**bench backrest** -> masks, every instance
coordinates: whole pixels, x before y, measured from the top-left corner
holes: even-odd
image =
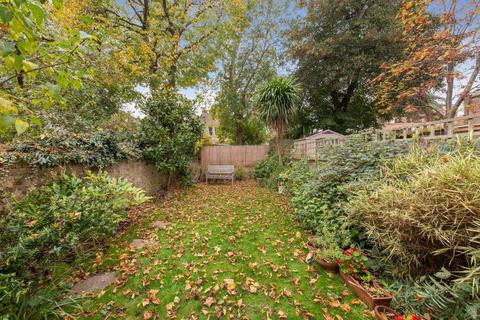
[[[218,174],[227,174],[234,173],[234,166],[232,165],[208,165],[207,173]]]

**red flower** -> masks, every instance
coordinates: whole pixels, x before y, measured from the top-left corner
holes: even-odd
[[[402,314],[398,314],[394,316],[393,320],[404,320],[404,316]]]
[[[356,248],[352,247],[351,248],[344,250],[343,254],[347,256],[350,256],[355,250],[356,252]]]

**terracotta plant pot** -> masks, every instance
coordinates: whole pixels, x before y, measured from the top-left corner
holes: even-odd
[[[374,296],[356,280],[352,276],[344,274],[345,273],[340,272],[340,276],[346,285],[353,290],[360,300],[361,300],[369,306],[369,308],[373,309],[377,306],[389,306],[391,301],[394,298],[386,292],[384,296]]]
[[[318,249],[314,247],[308,243],[307,244],[306,246],[309,251],[312,251],[314,252]]]
[[[339,271],[339,265],[335,262],[329,262],[323,259],[316,257],[315,260],[325,271],[334,273],[338,273]]]
[[[339,272],[339,265],[335,262],[329,262],[319,257],[314,256],[316,257],[314,259],[316,263],[317,263],[326,271],[328,272],[337,273]],[[309,251],[314,252],[318,249],[309,241],[306,245]]]
[[[378,320],[390,320],[393,318],[386,316],[384,316],[386,312],[394,315],[396,314],[395,311],[388,307],[381,305],[378,306],[376,306],[374,310],[375,318]]]

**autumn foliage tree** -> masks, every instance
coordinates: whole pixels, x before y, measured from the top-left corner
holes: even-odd
[[[480,27],[479,20],[480,1],[474,0],[460,2],[455,0],[422,0],[418,1],[404,0],[398,16],[403,28],[402,37],[406,44],[404,51],[404,58],[399,62],[383,65],[383,71],[372,81],[377,85],[378,103],[383,112],[396,112],[400,114],[416,113],[421,112],[426,115],[436,115],[441,117],[450,118],[455,116],[465,100],[478,86],[478,77],[480,69],[480,57],[478,33]]]
[[[219,54],[219,49],[226,36],[235,29],[237,14],[243,12],[244,5],[240,2],[235,1],[213,0],[202,1],[186,0],[177,1],[165,0],[160,1],[144,0],[129,0],[121,2],[109,0],[101,1],[96,17],[97,21],[103,26],[107,26],[112,31],[114,36],[124,46],[114,46],[116,63],[132,73],[149,85],[154,90],[160,87],[167,87],[171,88],[192,86],[207,76],[215,67],[215,61]]]
[[[87,56],[96,48],[96,37],[80,29],[69,29],[59,28],[57,24],[57,17],[63,6],[63,1],[57,0],[44,3],[30,0],[22,1],[6,0],[0,2],[0,133],[14,127],[19,134],[24,132],[32,124],[39,124],[38,113],[53,106],[64,106],[65,102],[64,95],[66,91],[80,89],[87,75],[89,67]]]

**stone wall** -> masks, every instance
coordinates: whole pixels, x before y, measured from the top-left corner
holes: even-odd
[[[126,179],[136,186],[143,189],[148,194],[154,194],[167,188],[168,176],[165,174],[159,174],[154,166],[143,161],[124,161],[116,164],[107,169],[110,176],[117,178],[121,177]]]
[[[93,171],[98,171],[98,169],[90,168],[78,165],[71,165],[48,168],[33,168],[27,165],[16,164],[2,169],[2,173],[0,177],[0,208],[5,202],[5,200],[9,199],[12,195],[18,197],[25,195],[30,190],[39,187],[59,178],[64,173],[69,174],[74,173],[79,176],[85,175],[88,170]],[[143,161],[124,161],[114,164],[106,169],[110,176],[116,178],[122,177],[126,179],[136,186],[145,190],[147,194],[154,194],[167,188],[167,176],[159,174],[156,170],[154,166]]]

